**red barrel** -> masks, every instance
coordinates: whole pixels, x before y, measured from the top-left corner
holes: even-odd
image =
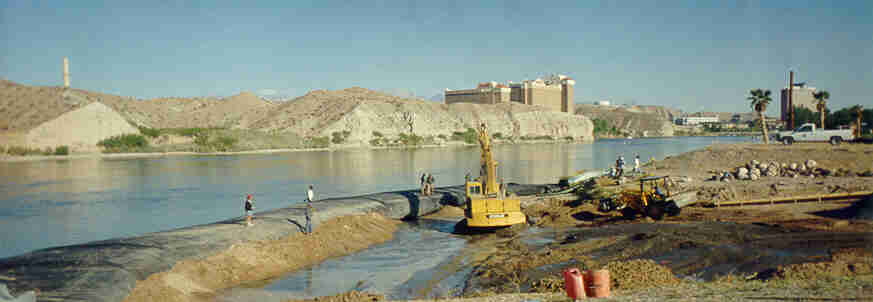
[[[565,290],[568,296],[572,299],[576,300],[580,299],[585,298],[585,288],[583,280],[582,273],[576,268],[568,268],[563,271],[563,273],[565,284]]]
[[[586,271],[585,282],[587,286],[585,289],[588,297],[603,298],[610,296],[610,278],[609,271],[604,269],[599,270]]]

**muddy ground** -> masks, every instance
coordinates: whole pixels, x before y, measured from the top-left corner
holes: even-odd
[[[647,218],[628,219],[615,212],[602,214],[590,200],[547,199],[524,209],[534,225],[528,227],[506,229],[490,234],[471,235],[469,247],[460,257],[472,258],[474,270],[465,287],[448,300],[483,302],[498,301],[564,301],[562,270],[572,267],[583,269],[609,269],[611,276],[613,301],[691,300],[700,301],[771,300],[873,300],[873,197],[854,203],[809,203],[719,208],[702,206],[719,201],[865,191],[873,190],[873,178],[860,176],[873,168],[873,146],[846,144],[839,146],[821,144],[769,145],[718,145],[668,158],[646,167],[646,172],[656,175],[668,175],[677,180],[674,191],[697,191],[698,204],[683,208],[681,215],[657,221]],[[762,162],[802,163],[811,158],[820,167],[839,172],[840,176],[763,177],[757,180],[708,181],[716,172],[731,171],[754,160]],[[378,300],[378,296],[350,293],[329,298],[325,301],[351,301]],[[612,179],[599,179],[601,196],[620,189]],[[431,217],[446,219],[463,215],[461,209],[448,207]]]
[[[610,270],[614,298],[621,300],[697,299],[732,300],[753,297],[873,298],[873,200],[870,196],[860,203],[808,203],[727,208],[702,207],[709,201],[715,201],[865,191],[873,190],[873,178],[858,176],[873,168],[873,145],[832,146],[823,144],[774,145],[740,144],[714,146],[659,161],[646,168],[653,175],[667,175],[681,180],[674,189],[678,191],[700,191],[698,205],[684,208],[680,215],[657,221],[647,218],[626,219],[618,213],[602,213],[589,201],[548,200],[524,209],[536,226],[528,230],[499,232],[480,242],[492,241],[495,251],[477,265],[464,291],[464,296],[488,296],[509,293],[562,293],[563,287],[562,270],[569,267]],[[826,169],[845,171],[838,177],[763,177],[758,180],[708,181],[715,171],[732,170],[753,160],[761,161],[804,162],[810,158]],[[602,191],[617,190],[613,180],[599,179]]]

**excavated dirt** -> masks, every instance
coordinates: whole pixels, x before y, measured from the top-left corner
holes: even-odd
[[[822,297],[853,298],[873,296],[873,222],[868,217],[873,207],[873,196],[856,203],[804,203],[733,208],[685,207],[679,216],[656,221],[646,218],[626,219],[619,212],[601,213],[590,200],[635,186],[633,179],[618,187],[613,179],[598,179],[598,190],[589,191],[586,199],[571,201],[552,199],[527,207],[525,211],[534,227],[526,231],[497,233],[475,241],[478,246],[493,246],[493,253],[478,263],[464,291],[471,301],[484,301],[497,295],[508,301],[519,301],[499,294],[523,292],[553,293],[558,296],[546,296],[543,300],[562,299],[563,286],[562,269],[574,267],[584,270],[604,268],[610,270],[614,297],[621,301],[656,300],[734,300],[749,296],[749,291],[761,293],[758,298]],[[771,145],[740,144],[736,145],[718,145],[666,159],[649,166],[647,171],[680,179],[671,189],[675,191],[702,191],[698,196],[715,197],[715,201],[864,191],[873,190],[873,178],[858,175],[873,168],[873,146],[852,144],[837,146],[823,144]],[[754,159],[762,162],[791,160],[796,163],[812,159],[822,168],[849,170],[838,177],[764,177],[756,181],[706,181],[715,171],[732,170]]]
[[[387,241],[392,237],[400,222],[374,214],[339,217],[325,222],[310,235],[296,234],[280,240],[253,242],[235,245],[223,252],[198,260],[189,260],[178,263],[169,271],[151,275],[146,280],[140,281],[125,301],[212,301],[216,290],[238,285],[247,280],[262,280],[277,277],[286,272],[322,262],[328,258],[346,255],[365,248],[373,244]],[[354,300],[327,300],[330,301],[373,301],[357,295]]]

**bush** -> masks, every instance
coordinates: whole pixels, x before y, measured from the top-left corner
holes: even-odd
[[[6,153],[6,146],[0,145],[0,154]]]
[[[593,133],[595,135],[618,135],[619,133],[618,129],[612,126],[610,126],[607,120],[595,118],[592,122],[594,126]]]
[[[447,140],[447,136],[443,134],[439,134],[437,137],[443,140]]]
[[[138,126],[138,128],[143,135],[153,138],[157,138],[161,135],[161,131],[157,129],[147,127],[143,126]]]
[[[345,142],[350,135],[350,132],[345,130],[341,132],[333,132],[332,134],[331,143],[337,144],[341,144]]]
[[[568,141],[573,141],[574,139],[574,137],[570,136],[565,136],[564,139]]]
[[[523,140],[553,140],[553,137],[552,137],[548,135],[543,135],[539,136],[524,136],[520,138]]]
[[[148,142],[144,136],[136,134],[124,134],[122,135],[115,136],[102,140],[96,144],[98,146],[104,148],[104,152],[108,153],[129,152],[133,152],[138,151],[148,146]]]
[[[423,138],[415,134],[406,135],[408,134],[401,133],[399,139],[402,144],[410,146],[416,146],[421,144],[423,140]]]
[[[41,152],[38,148],[32,148],[17,146],[9,146],[6,150],[6,151],[9,155],[20,156],[38,155],[42,153]]]
[[[330,143],[330,138],[326,137],[308,137],[307,140],[308,140],[308,144],[306,144],[310,147],[317,148],[325,148],[329,147]]]
[[[492,133],[492,137],[496,139],[502,139],[503,137],[502,133],[498,132],[497,132],[493,134]]]
[[[469,144],[478,144],[478,135],[475,129],[471,128],[467,128],[465,132],[453,132],[451,139],[457,141],[463,141]]]
[[[384,136],[381,132],[377,131],[373,131],[372,133],[374,137],[380,138]]]
[[[69,155],[70,151],[69,147],[67,146],[57,146],[54,151],[54,155]]]

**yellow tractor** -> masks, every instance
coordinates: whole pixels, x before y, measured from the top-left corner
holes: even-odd
[[[490,137],[484,122],[478,130],[478,139],[481,149],[480,177],[475,180],[466,180],[465,185],[466,206],[465,213],[465,218],[459,225],[462,229],[455,229],[461,232],[467,230],[496,228],[526,223],[526,218],[520,207],[520,199],[513,194],[507,194],[504,184],[498,183],[496,173],[498,163],[493,159],[490,144]]]
[[[680,214],[681,209],[671,198],[667,183],[669,176],[655,176],[651,177],[644,177],[639,180],[640,184],[639,189],[625,189],[612,198],[601,199],[597,210],[604,212],[609,212],[615,210],[621,210],[623,215],[627,218],[635,218],[638,213],[656,220],[662,219],[664,215],[675,216]]]

